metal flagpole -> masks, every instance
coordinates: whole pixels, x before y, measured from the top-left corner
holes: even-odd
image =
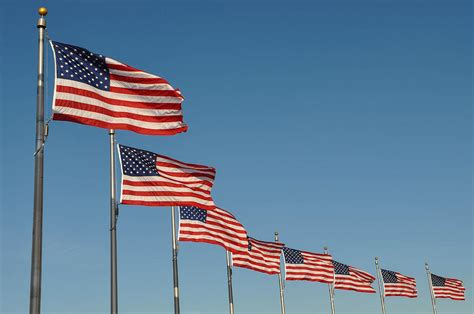
[[[229,307],[229,312],[230,314],[234,314],[234,305],[233,298],[232,279],[232,274],[231,257],[231,253],[228,251],[226,251],[227,272],[228,284]]]
[[[385,294],[384,296],[385,291],[384,286],[382,290],[382,286],[383,284],[381,279],[382,277],[381,271],[379,265],[378,257],[375,257],[376,272],[378,284],[378,288],[381,302],[382,313],[384,314],[386,313],[385,304],[385,298],[384,300]]]
[[[110,268],[110,280],[111,278],[110,285],[110,308],[111,314],[118,314],[118,295],[117,272],[117,249],[116,226],[118,214],[116,198],[115,162],[115,130],[111,129],[109,130],[110,146],[110,263],[111,261]]]
[[[284,296],[284,289],[282,277],[281,272],[281,270],[279,274],[278,272],[279,288],[280,298],[281,310],[281,314],[286,314],[286,310]],[[275,242],[279,242],[279,233],[277,232],[274,233],[274,238]]]
[[[330,284],[328,284],[329,290],[330,299],[331,309],[331,313],[334,314],[335,314],[335,306],[334,297],[335,293],[334,288],[334,283]],[[326,247],[324,247],[324,253],[327,254],[328,254],[328,248]]]
[[[425,268],[427,273],[428,281],[430,289],[431,298],[433,311],[433,314],[437,314],[436,304],[436,300],[434,295],[433,286],[432,282],[431,273],[429,269],[428,263],[425,263]]]
[[[178,271],[178,256],[177,258],[178,253],[176,237],[175,214],[175,210],[174,206],[171,206],[172,233],[172,253],[173,271],[174,303],[174,313],[176,314],[180,314],[179,294]]]
[[[41,283],[42,261],[42,236],[43,214],[43,183],[44,147],[45,135],[44,112],[44,42],[46,23],[45,17],[48,12],[46,8],[42,7],[38,11],[40,17],[37,22],[38,34],[38,69],[36,119],[36,139],[35,162],[34,191],[33,226],[32,237],[31,273],[30,284],[30,303],[29,308],[30,314],[39,314],[41,303]]]

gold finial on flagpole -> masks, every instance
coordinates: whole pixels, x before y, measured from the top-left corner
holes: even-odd
[[[39,15],[44,16],[46,16],[48,12],[47,8],[45,7],[40,7],[38,10]]]

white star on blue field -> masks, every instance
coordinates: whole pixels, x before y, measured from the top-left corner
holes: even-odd
[[[432,314],[425,264],[438,276],[463,279],[467,301],[437,300],[438,313],[461,314],[473,313],[472,127],[472,40],[473,16],[471,0],[402,1],[208,1],[23,1],[3,0],[1,16],[0,137],[0,211],[0,313],[28,313],[31,258],[38,34],[36,26],[38,6],[47,6],[47,31],[64,58],[55,70],[51,45],[46,45],[46,119],[50,119],[54,73],[107,91],[111,84],[104,62],[106,56],[166,79],[184,95],[183,116],[190,130],[174,136],[148,136],[117,130],[118,144],[218,169],[212,193],[215,204],[235,215],[252,237],[271,242],[276,230],[287,247],[321,254],[325,245],[335,260],[375,275],[374,257],[379,256],[380,267],[417,279],[418,299],[387,297],[387,313]],[[109,130],[61,121],[51,121],[45,150],[42,297],[41,307],[44,314],[70,313],[109,314]],[[120,205],[117,228],[119,313],[173,313],[170,208]],[[202,243],[182,242],[179,246],[179,278],[182,314],[228,314],[226,259],[223,247]],[[278,278],[243,268],[233,268],[233,289],[236,314],[280,314]],[[314,282],[287,281],[284,288],[287,314],[330,313],[328,285]],[[335,290],[336,313],[380,314],[379,295]],[[129,171],[145,173],[151,158],[144,154],[142,165],[129,165]],[[120,162],[117,154],[117,195],[120,195]]]

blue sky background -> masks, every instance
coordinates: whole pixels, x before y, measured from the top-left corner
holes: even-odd
[[[472,6],[470,1],[372,1],[312,1],[170,2],[42,1],[49,8],[48,29],[52,39],[78,45],[165,77],[184,94],[185,121],[191,126],[188,133],[170,137],[150,137],[122,131],[117,136],[120,143],[147,149],[186,161],[216,166],[218,173],[213,194],[218,205],[234,213],[254,237],[270,241],[276,229],[289,247],[321,252],[326,244],[337,260],[375,273],[373,258],[379,255],[382,267],[417,277],[419,289],[419,299],[388,298],[387,313],[432,313],[423,262],[428,261],[434,273],[463,279],[468,290],[466,302],[438,301],[439,313],[472,313],[473,265],[472,168]],[[109,309],[109,247],[108,136],[106,130],[63,122],[52,122],[46,147],[43,256],[43,313],[107,313]],[[1,6],[1,216],[1,268],[0,313],[26,313],[28,309],[31,247],[37,48],[37,1],[5,2]],[[122,206],[118,226],[119,278],[119,308],[121,313],[172,313],[170,208]],[[182,243],[179,256],[182,313],[227,313],[227,297],[224,249],[211,245]],[[279,313],[277,278],[244,269],[234,269],[234,296],[237,313]],[[327,286],[318,283],[290,282],[286,285],[287,313],[329,313]],[[379,296],[336,291],[337,313],[380,313]],[[49,116],[53,84],[52,52],[48,51],[49,74],[46,112]]]

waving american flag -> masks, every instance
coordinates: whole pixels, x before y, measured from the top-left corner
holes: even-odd
[[[280,273],[280,263],[281,251],[284,245],[283,243],[277,242],[268,242],[259,240],[249,237],[248,240],[248,249],[243,252],[237,252],[232,255],[232,260],[233,266],[246,268],[257,271],[272,275]]]
[[[432,287],[435,298],[448,298],[454,300],[465,300],[465,288],[462,281],[457,279],[451,278],[447,278],[432,274],[431,275]]]
[[[191,206],[180,206],[179,233],[179,241],[190,242],[203,242],[218,245],[233,253],[242,252],[248,249],[247,232],[240,222],[229,212],[219,208],[207,211],[197,207]]]
[[[370,285],[375,281],[375,277],[370,274],[366,272],[351,266],[346,265],[333,260],[334,270],[335,275],[334,286],[335,289],[349,290],[358,292],[371,293],[376,293],[375,289]]]
[[[381,273],[383,281],[384,296],[399,296],[413,298],[417,298],[417,293],[416,282],[415,278],[409,277],[401,274],[397,272],[381,269]]]
[[[201,165],[185,163],[162,155],[147,151],[122,145],[118,145],[122,172],[121,197],[121,203],[131,205],[158,206],[198,206],[206,210],[211,210],[216,208],[211,195],[211,191],[216,173],[215,169],[211,167]]]
[[[111,58],[90,51],[80,47],[53,41],[51,45],[53,49],[55,61],[55,85],[53,101],[53,119],[67,121],[109,129],[115,129],[128,130],[143,134],[154,135],[171,135],[186,131],[187,127],[183,120],[181,105],[183,98],[180,92],[174,88],[163,78],[134,68]]]
[[[285,280],[300,280],[313,281],[327,283],[332,283],[334,280],[334,268],[332,262],[332,255],[315,253],[293,249],[284,246],[283,250],[285,265]]]

